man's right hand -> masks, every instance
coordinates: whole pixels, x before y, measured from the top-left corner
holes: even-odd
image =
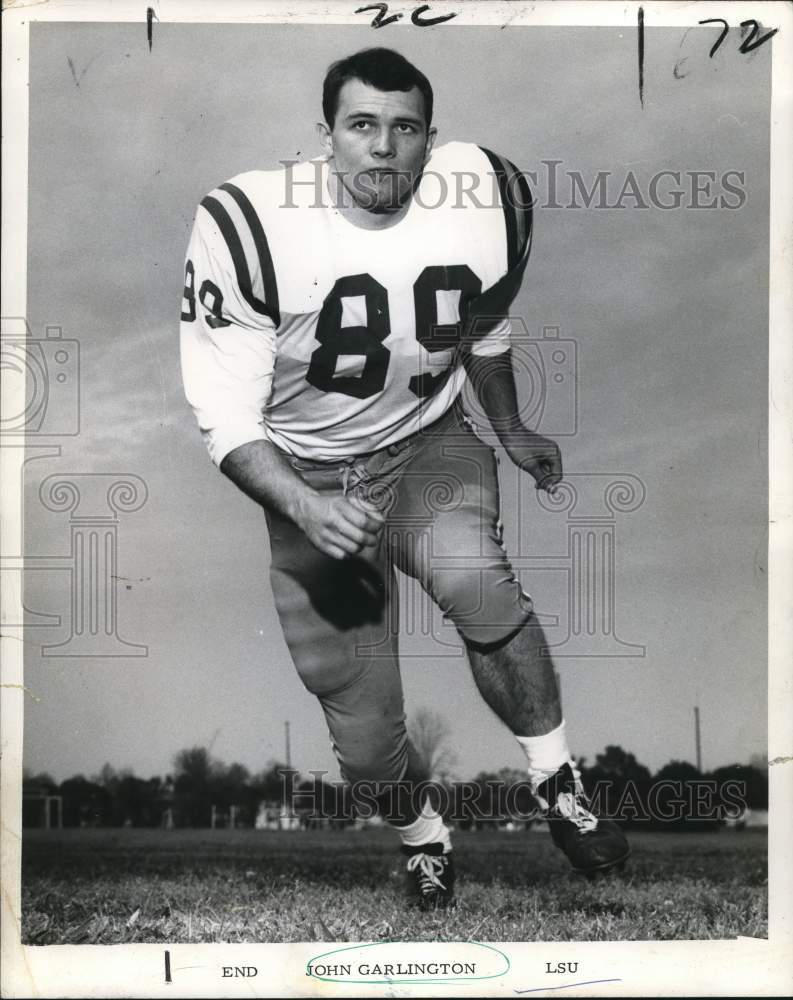
[[[357,499],[353,500],[345,496],[324,496],[313,493],[301,498],[295,521],[316,548],[335,559],[342,559],[360,553],[363,548],[376,545],[385,520],[384,515],[376,508]]]
[[[375,506],[354,496],[320,494],[311,488],[290,465],[286,457],[268,440],[254,440],[238,447],[226,455],[221,464],[221,471],[245,493],[266,508],[271,508],[292,519],[302,530],[315,547],[332,558],[340,560],[359,553],[366,547],[376,545],[386,517]]]

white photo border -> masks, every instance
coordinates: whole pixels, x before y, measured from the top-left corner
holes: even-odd
[[[793,136],[788,126],[793,114],[793,60],[784,51],[793,32],[793,9],[786,3],[700,3],[693,4],[643,3],[647,25],[689,27],[706,17],[729,17],[730,24],[754,17],[780,32],[772,57],[769,377],[769,745],[771,807],[769,835],[769,940],[576,943],[505,943],[510,969],[503,977],[477,983],[400,985],[398,995],[379,985],[356,985],[356,996],[510,996],[541,982],[545,962],[579,960],[593,984],[565,990],[568,996],[784,995],[793,990],[793,622],[793,481],[790,444],[793,425],[793,199]],[[347,987],[306,977],[306,962],[330,946],[320,944],[168,945],[174,983],[164,983],[162,945],[76,946],[21,946],[21,791],[24,688],[21,629],[2,627],[2,752],[0,796],[2,815],[2,994],[9,997],[345,996]],[[145,30],[147,6],[122,0],[9,3],[4,12],[3,81],[3,316],[26,316],[29,26],[32,21],[136,22]],[[457,14],[446,30],[473,25],[607,25],[635,28],[639,4],[540,2],[531,4],[434,0],[431,15]],[[360,24],[359,3],[271,2],[232,0],[222,5],[196,0],[152,2],[156,22]],[[20,553],[23,447],[4,446],[0,454],[3,490],[1,551]],[[21,578],[5,574],[2,593],[3,621],[18,621],[22,603]],[[3,405],[9,413],[25,392],[24,375],[2,370]],[[223,965],[257,965],[265,974],[254,980],[220,979]],[[437,956],[464,955],[468,944],[423,944]],[[392,11],[409,11],[414,5],[394,2]],[[408,16],[394,30],[412,30]],[[403,945],[415,961],[416,945]]]

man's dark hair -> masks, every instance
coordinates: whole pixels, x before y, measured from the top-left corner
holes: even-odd
[[[397,91],[408,92],[414,87],[418,88],[424,98],[425,122],[429,129],[433,111],[433,90],[426,76],[399,53],[388,48],[376,47],[363,50],[333,63],[329,68],[323,84],[323,111],[328,127],[333,127],[338,105],[338,95],[344,83],[351,79],[357,79],[381,91]]]

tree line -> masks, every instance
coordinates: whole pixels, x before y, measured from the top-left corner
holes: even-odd
[[[41,825],[45,796],[61,796],[63,826],[208,827],[215,821],[227,826],[233,809],[234,825],[254,827],[266,803],[270,820],[280,814],[292,817],[293,825],[342,827],[373,813],[371,796],[352,794],[347,787],[320,774],[305,777],[272,760],[264,770],[252,774],[244,765],[216,760],[204,746],[184,749],[175,756],[172,774],[141,779],[130,770],[117,771],[107,763],[95,777],[76,775],[58,783],[45,773],[23,775],[23,821],[26,826]],[[588,767],[585,760],[577,762],[586,788],[601,815],[608,815],[627,826],[669,829],[713,829],[749,810],[768,810],[768,764],[756,759],[749,764],[733,764],[703,773],[687,761],[671,761],[654,774],[620,746],[611,745]],[[446,818],[461,828],[529,825],[539,817],[524,771],[504,769],[497,772],[482,771],[471,781],[454,781],[445,773],[436,774],[429,792]]]

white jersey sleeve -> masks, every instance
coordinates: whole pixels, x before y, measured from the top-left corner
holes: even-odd
[[[187,253],[180,333],[180,349],[184,389],[213,462],[219,466],[226,455],[238,446],[256,440],[266,439],[263,412],[271,393],[276,351],[276,323],[269,310],[255,308],[257,300],[240,287],[239,259],[235,260],[217,213],[218,199],[210,195],[200,203]]]
[[[491,357],[505,353],[511,347],[511,334],[512,328],[510,319],[506,317],[501,319],[496,326],[482,337],[473,341],[469,347],[470,353],[476,356],[484,356]]]

